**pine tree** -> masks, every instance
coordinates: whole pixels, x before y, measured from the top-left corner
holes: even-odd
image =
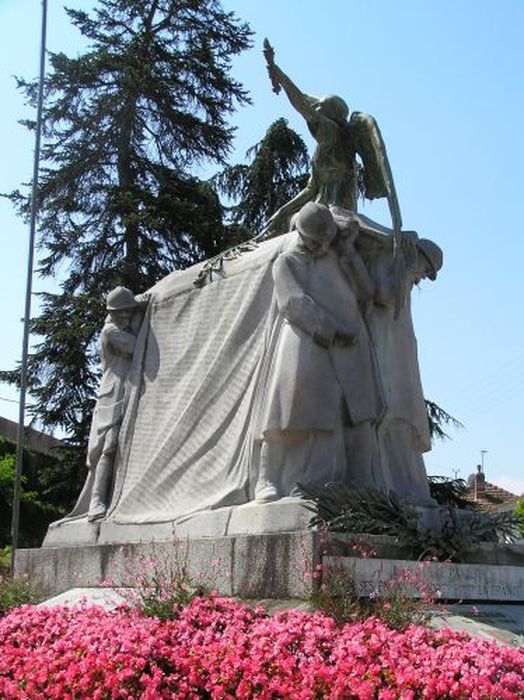
[[[231,59],[250,45],[251,30],[232,13],[224,13],[218,0],[100,0],[93,14],[67,9],[68,16],[87,41],[87,51],[75,59],[60,53],[50,53],[44,116],[44,141],[39,200],[40,273],[45,277],[62,276],[60,294],[43,294],[40,316],[32,322],[32,332],[42,338],[29,362],[29,387],[35,402],[32,412],[44,426],[62,426],[75,446],[84,446],[98,378],[96,340],[104,318],[103,297],[118,283],[141,292],[166,274],[214,254],[227,245],[227,228],[222,225],[223,209],[212,186],[190,175],[192,166],[212,162],[224,165],[234,133],[226,120],[236,106],[249,102],[246,90],[230,76]],[[32,105],[36,99],[36,84],[18,78],[18,84]],[[28,211],[28,199],[17,190],[9,196],[23,214]],[[17,372],[3,372],[1,380],[17,381]]]
[[[228,211],[233,224],[244,226],[252,235],[260,231],[273,213],[303,189],[309,176],[309,158],[306,145],[301,137],[287,125],[287,121],[282,118],[271,124],[262,140],[250,148],[245,155],[250,164],[239,164],[228,166],[214,178],[213,183],[220,193],[224,195],[233,202]]]
[[[436,403],[428,399],[425,399],[426,410],[427,414],[430,436],[432,441],[449,439],[449,435],[444,430],[449,426],[458,429],[465,427],[460,421],[452,416]]]

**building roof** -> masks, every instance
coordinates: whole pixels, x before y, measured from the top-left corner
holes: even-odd
[[[61,449],[64,449],[64,443],[59,439],[41,432],[31,427],[25,427],[24,431],[25,445],[28,449],[39,454],[48,455],[58,457]],[[14,444],[17,442],[17,433],[18,423],[2,417],[0,417],[0,437]]]
[[[468,487],[465,496],[466,499],[477,504],[482,508],[488,510],[512,510],[516,504],[520,497],[519,496],[485,480],[485,476],[483,472],[479,471],[468,478]]]

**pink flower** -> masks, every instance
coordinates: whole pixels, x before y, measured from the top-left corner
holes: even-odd
[[[144,617],[135,610],[123,607],[113,612],[90,606],[42,608],[24,606],[0,619],[0,697],[10,700],[17,698],[142,698],[152,700],[163,698],[192,699],[204,696],[214,698],[295,698],[301,700],[357,698],[414,700],[418,698],[497,698],[513,700],[524,697],[524,650],[500,646],[446,629],[437,631],[414,625],[399,633],[377,618],[338,627],[332,618],[318,612],[312,614],[295,610],[281,611],[270,617],[260,607],[255,610],[233,600],[214,595],[210,598],[197,598],[180,610],[178,619],[165,621]]]

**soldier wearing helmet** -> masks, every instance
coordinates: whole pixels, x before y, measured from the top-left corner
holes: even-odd
[[[360,312],[357,294],[332,245],[339,230],[327,206],[309,201],[294,218],[300,239],[278,257],[273,266],[275,293],[279,314],[272,336],[274,340],[267,381],[256,428],[260,443],[258,478],[255,488],[255,500],[263,504],[292,494],[297,482],[323,482],[346,479],[346,463],[375,474],[377,447],[372,425],[382,410],[381,399],[375,381],[373,364],[367,331]]]
[[[87,465],[94,473],[88,516],[88,520],[94,520],[104,516],[107,508],[111,481],[118,443],[119,431],[125,408],[125,382],[132,362],[138,328],[136,322],[141,320],[141,310],[147,302],[147,294],[136,298],[128,288],[118,286],[107,295],[106,306],[108,315],[101,333],[101,356],[102,376],[98,392],[98,397],[93,416],[88,446]]]
[[[439,270],[441,269],[443,262],[443,256],[442,249],[432,241],[428,239],[418,239],[417,243],[417,247],[422,256],[423,267],[421,276],[428,277],[430,280],[435,281]]]
[[[431,449],[431,443],[427,415],[419,369],[416,337],[413,326],[410,297],[413,286],[425,278],[435,280],[443,262],[442,248],[430,240],[421,238],[413,231],[407,231],[401,236],[405,263],[402,275],[403,303],[397,318],[394,313],[395,289],[394,263],[390,249],[385,247],[371,253],[367,263],[375,285],[374,303],[367,317],[367,323],[373,342],[387,407],[378,429],[382,471],[388,488],[403,496],[411,497],[421,503],[432,503],[422,454]]]

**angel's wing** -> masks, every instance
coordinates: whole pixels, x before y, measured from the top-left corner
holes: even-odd
[[[400,230],[402,226],[401,217],[392,174],[388,159],[385,145],[379,128],[374,118],[370,115],[360,112],[353,112],[350,119],[349,124],[352,140],[364,166],[363,180],[365,197],[371,199],[387,197],[393,222],[393,228]]]
[[[351,137],[357,152],[361,158],[364,167],[363,180],[365,197],[369,199],[387,197],[392,220],[393,228],[394,270],[395,282],[395,318],[398,317],[403,302],[404,292],[404,260],[401,247],[402,220],[392,174],[384,142],[378,126],[374,118],[370,115],[359,112],[353,112],[349,122]]]

